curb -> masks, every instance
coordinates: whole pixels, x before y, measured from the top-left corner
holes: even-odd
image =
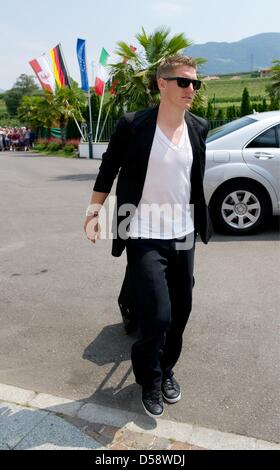
[[[186,423],[182,423],[161,419],[155,420],[146,416],[82,401],[75,401],[7,385],[0,384],[0,402],[15,404],[36,410],[46,410],[65,419],[80,428],[89,435],[111,450],[124,450],[133,449],[139,440],[143,448],[156,448],[160,446],[166,449],[175,450],[185,449],[192,450],[204,449],[213,450],[280,450],[280,444],[265,441],[254,438],[223,432]]]

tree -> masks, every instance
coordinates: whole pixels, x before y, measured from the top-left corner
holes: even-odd
[[[48,133],[50,137],[51,128],[55,122],[58,118],[57,112],[53,104],[53,97],[51,93],[47,93],[43,96],[24,96],[22,100],[21,104],[18,109],[18,115],[21,120],[27,125],[31,127],[36,129],[40,127],[44,127],[48,129]]]
[[[4,102],[5,102],[8,113],[11,116],[16,116],[17,112],[19,106],[23,96],[20,90],[14,89],[12,89],[7,91],[4,95]]]
[[[243,91],[242,97],[241,108],[241,116],[243,116],[247,115],[251,113],[252,109],[250,101],[250,96],[247,88],[245,87]]]
[[[18,108],[22,100],[23,96],[31,96],[37,94],[41,94],[39,87],[36,84],[33,77],[25,74],[21,74],[12,88],[12,89],[7,91],[3,96],[8,112],[10,116],[16,116]]]
[[[224,120],[225,118],[224,112],[223,108],[219,108],[216,115],[216,119],[219,120]]]
[[[74,116],[79,122],[84,121],[84,116],[83,118],[82,112],[86,107],[87,102],[85,94],[78,86],[76,82],[72,81],[71,88],[65,87],[57,89],[55,94],[48,98],[52,98],[51,103],[58,120],[60,129],[61,129],[62,141],[65,145],[66,139],[66,132],[67,124],[70,118]]]
[[[30,76],[25,74],[21,74],[15,83],[13,87],[13,89],[17,89],[17,90],[21,91],[23,96],[31,96],[40,92],[40,89],[35,82],[33,76]]]
[[[275,64],[272,68],[271,84],[267,87],[267,90],[272,98],[276,100],[280,100],[280,60],[276,60],[272,62]]]
[[[208,120],[212,120],[216,117],[215,116],[214,110],[211,100],[208,100],[208,104],[206,113],[206,117]]]
[[[116,64],[111,64],[111,74],[112,81],[117,81],[116,91],[116,95],[110,99],[108,105],[120,111],[133,111],[158,104],[160,97],[156,79],[156,71],[161,61],[168,56],[183,52],[188,47],[191,45],[191,41],[185,38],[183,33],[174,36],[169,38],[170,31],[166,26],[158,29],[148,36],[143,27],[141,33],[137,34],[136,38],[139,44],[136,49],[124,42],[118,42],[118,49],[114,52],[120,57],[120,61]],[[202,59],[197,59],[200,64],[206,62]]]
[[[262,102],[262,111],[264,112],[268,110],[268,106],[265,97]]]
[[[269,109],[272,110],[279,110],[280,108],[280,98],[275,97],[274,93],[271,97],[270,95],[270,105]]]
[[[21,105],[19,108],[19,115],[22,120],[32,127],[46,127],[49,131],[55,124],[60,126],[62,137],[62,141],[65,145],[66,139],[66,129],[69,119],[75,116],[78,121],[83,121],[84,119],[81,113],[86,107],[86,98],[84,93],[78,86],[76,82],[72,82],[71,88],[66,87],[57,89],[55,93],[47,92],[42,96],[24,97]]]
[[[206,118],[206,108],[204,106],[200,105],[196,106],[192,106],[192,113],[196,114],[196,115],[204,118],[205,116]]]
[[[232,120],[236,119],[237,115],[237,111],[235,105],[234,105],[227,107],[226,114],[227,119],[231,119]]]

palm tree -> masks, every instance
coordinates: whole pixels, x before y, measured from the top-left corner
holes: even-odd
[[[62,142],[64,145],[66,141],[66,129],[69,118],[75,116],[78,121],[83,121],[84,119],[81,113],[86,107],[86,98],[84,92],[78,88],[78,84],[72,81],[71,88],[66,87],[57,89],[55,93],[46,92],[43,97],[24,97],[21,104],[18,114],[21,120],[33,127],[45,127],[50,131],[51,127],[57,122],[61,130]]]
[[[166,27],[158,28],[152,35],[147,35],[143,27],[141,32],[135,36],[141,47],[136,49],[124,42],[118,42],[118,48],[115,52],[122,60],[116,64],[111,64],[111,74],[112,81],[117,81],[116,95],[109,100],[109,105],[121,112],[125,110],[130,111],[134,111],[145,107],[152,106],[159,103],[159,93],[156,81],[156,71],[161,61],[168,56],[181,53],[191,45],[192,41],[188,40],[183,33],[174,36],[169,39],[170,29]],[[197,59],[199,64],[204,63],[204,59]]]
[[[85,94],[78,86],[76,82],[72,81],[71,88],[65,87],[57,89],[55,94],[48,97],[52,99],[52,105],[55,111],[61,132],[62,138],[62,143],[65,144],[66,140],[66,132],[67,124],[70,118],[74,116],[79,122],[84,121],[84,117],[82,116],[82,112],[86,107],[87,103]]]
[[[52,93],[47,93],[43,96],[24,96],[19,107],[18,112],[18,116],[20,120],[29,126],[36,129],[40,127],[44,127],[48,129],[50,136],[50,130],[58,116],[52,104]]]
[[[275,64],[272,68],[271,84],[268,88],[271,97],[275,99],[277,102],[280,98],[280,60],[276,60],[272,62]]]

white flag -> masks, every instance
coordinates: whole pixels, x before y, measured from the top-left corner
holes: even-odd
[[[37,59],[35,59],[29,62],[29,63],[34,71],[43,89],[47,91],[54,92],[55,90],[55,79],[53,74],[49,66],[47,61],[44,56],[42,56]]]

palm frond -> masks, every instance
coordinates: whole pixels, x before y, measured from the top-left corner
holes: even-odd
[[[159,64],[164,58],[174,54],[181,53],[192,44],[191,40],[186,38],[183,33],[174,36],[170,38],[170,28],[163,26],[156,29],[152,34],[148,35],[143,26],[140,33],[136,35],[139,45],[136,51],[132,51],[130,46],[125,42],[121,41],[117,43],[118,47],[115,52],[121,59],[120,63],[110,65],[110,74],[111,78],[118,81],[117,90],[117,94],[110,98],[110,103],[114,109],[136,110],[159,102],[160,97],[156,81],[156,71]],[[197,98],[198,102],[201,103],[203,90]],[[204,59],[200,58],[196,61],[200,64],[205,63]]]
[[[175,36],[169,41],[168,45],[168,49],[165,53],[172,55],[178,53],[179,53],[192,44],[192,41],[186,38],[185,37],[183,33],[180,34]]]
[[[142,46],[145,50],[148,47],[150,39],[147,35],[143,27],[142,28],[142,33],[138,33],[136,36],[136,38],[138,41]]]

